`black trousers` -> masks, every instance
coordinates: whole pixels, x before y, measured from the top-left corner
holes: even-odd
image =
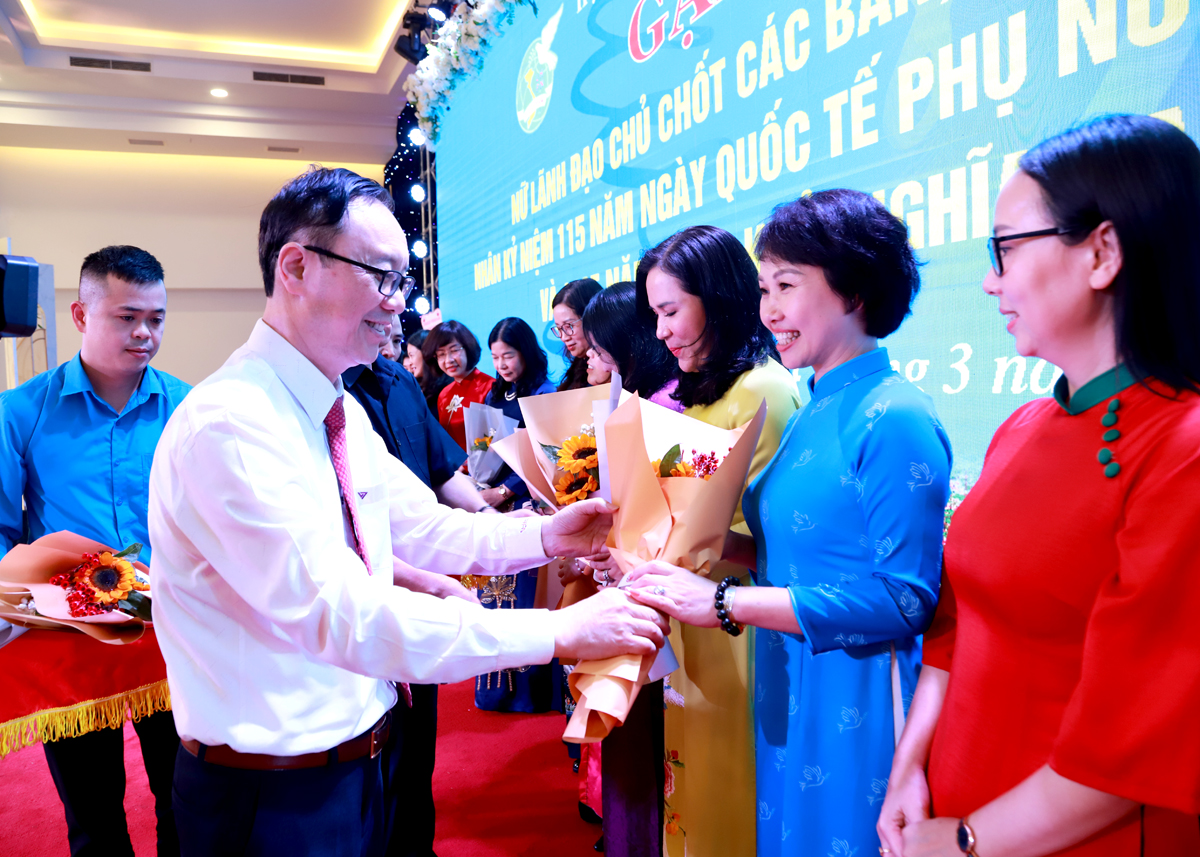
[[[123,802],[126,789],[123,729],[106,729],[43,744],[49,769],[65,811],[71,855],[82,857],[133,857]],[[179,741],[171,711],[149,715],[134,723],[155,804],[157,824],[157,849],[159,857],[172,857],[181,853],[171,803],[171,786]]]
[[[184,857],[274,857],[376,857],[381,851],[383,828],[383,788],[379,755],[322,767],[283,771],[250,771],[203,762],[181,747],[176,760],[173,805]]]
[[[401,698],[394,709],[391,731],[381,755],[384,786],[385,842],[383,853],[388,857],[436,857],[433,848],[435,833],[435,810],[432,791],[437,731],[437,685],[411,685],[413,704],[410,710]]]

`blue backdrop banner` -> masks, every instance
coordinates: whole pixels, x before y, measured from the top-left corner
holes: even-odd
[[[604,285],[632,278],[641,252],[685,226],[706,222],[730,230],[749,246],[773,206],[813,190],[847,186],[872,193],[906,221],[923,270],[923,286],[912,316],[885,344],[897,369],[931,395],[953,441],[959,475],[977,474],[992,431],[1020,404],[1049,392],[1059,370],[1041,360],[1017,356],[994,300],[982,292],[994,199],[1024,149],[1086,118],[1113,112],[1153,113],[1184,128],[1200,106],[1196,52],[1200,14],[1185,0],[600,0],[542,1],[537,12],[525,7],[488,55],[482,73],[454,91],[438,148],[439,262],[442,314],[466,323],[482,342],[498,319],[517,314],[531,323],[553,355],[562,347],[548,335],[551,297],[567,281],[592,275]]]

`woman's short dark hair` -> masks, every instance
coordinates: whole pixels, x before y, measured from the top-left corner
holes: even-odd
[[[273,294],[276,261],[283,246],[293,240],[322,245],[330,244],[341,231],[345,215],[351,203],[360,198],[375,201],[394,211],[394,204],[390,193],[376,182],[343,168],[330,169],[312,165],[308,171],[288,182],[265,207],[261,215],[258,249],[259,260],[267,298]]]
[[[532,329],[522,318],[508,317],[497,323],[488,336],[488,347],[499,341],[511,347],[520,353],[524,366],[522,374],[513,385],[498,376],[493,384],[491,393],[495,396],[503,395],[515,386],[517,395],[522,397],[530,395],[547,381],[548,365],[547,355],[540,346]]]
[[[436,325],[429,333],[422,347],[423,358],[427,366],[430,364],[437,365],[437,353],[439,349],[456,343],[462,346],[466,354],[466,362],[468,370],[474,370],[480,358],[481,349],[477,339],[466,326],[454,319]]]
[[[866,335],[883,338],[897,330],[910,311],[921,282],[905,224],[870,194],[845,188],[822,191],[776,206],[756,241],[756,256],[763,259],[822,268],[829,287],[840,297],[848,313],[862,306]]]
[[[664,343],[656,337],[654,324],[637,313],[636,285],[632,282],[620,282],[607,287],[594,297],[583,316],[584,332],[589,342],[609,355],[617,365],[625,389],[646,398],[661,390],[677,373],[677,364]]]
[[[708,354],[697,372],[679,372],[680,381],[674,397],[686,407],[711,404],[719,400],[742,374],[772,358],[778,359],[778,353],[772,336],[759,318],[760,299],[756,266],[742,243],[729,232],[714,226],[702,225],[687,228],[673,235],[644,254],[638,265],[636,282],[638,311],[647,322],[655,323],[645,286],[649,272],[656,267],[678,280],[686,292],[701,299],[706,318],[705,335],[709,342]]]
[[[602,289],[601,285],[595,280],[588,277],[567,282],[554,296],[551,307],[556,307],[565,303],[581,320],[589,303]],[[564,356],[569,362],[568,368],[558,387],[559,391],[582,388],[588,386],[587,377],[587,356],[573,358],[564,346]]]
[[[1020,157],[1019,168],[1039,184],[1055,226],[1068,233],[1059,238],[1070,245],[1081,243],[1101,222],[1112,222],[1122,251],[1122,266],[1110,287],[1114,300],[1116,344],[1120,357],[1136,379],[1156,378],[1176,390],[1197,390],[1200,379],[1200,243],[1195,235],[1200,222],[1200,148],[1183,132],[1165,121],[1146,116],[1116,115],[1104,117],[1043,141]]]

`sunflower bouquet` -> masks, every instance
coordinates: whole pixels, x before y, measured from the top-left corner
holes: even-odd
[[[599,462],[597,442],[593,425],[582,425],[579,433],[568,438],[558,448],[548,444],[542,445],[542,450],[562,473],[554,483],[556,501],[560,507],[574,503],[599,489]]]
[[[59,532],[42,537],[31,544],[14,546],[0,562],[0,618],[29,627],[75,629],[108,643],[128,643],[138,639],[151,618],[149,569],[135,560],[143,545],[135,544],[119,551],[69,532]]]
[[[526,429],[519,429],[509,437],[493,443],[491,448],[524,480],[532,495],[552,509],[558,509],[584,499],[600,490],[601,476],[600,457],[595,428],[594,404],[608,401],[612,391],[610,383],[591,387],[519,399]]]
[[[620,569],[626,573],[650,560],[663,560],[708,577],[721,557],[726,536],[743,491],[765,415],[765,404],[745,426],[727,431],[641,399],[631,398],[619,406],[604,423],[612,498],[617,507],[607,544]],[[642,685],[672,670],[672,665],[655,664],[655,657],[626,656],[579,663],[568,680],[576,706],[563,740],[579,743],[599,742],[626,718]],[[667,448],[661,459],[651,460],[651,453]],[[715,450],[729,450],[721,456]]]

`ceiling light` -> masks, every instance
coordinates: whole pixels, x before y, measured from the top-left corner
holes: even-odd
[[[425,188],[420,184],[414,184],[410,190],[410,194],[413,200],[419,203],[423,203],[427,196]]]
[[[428,299],[424,295],[420,295],[415,299],[413,308],[418,314],[423,315],[430,311],[431,307]]]
[[[427,138],[424,132],[418,127],[413,127],[408,133],[408,138],[413,145],[418,146],[422,146],[427,142]]]
[[[423,259],[427,256],[429,249],[425,241],[421,239],[417,239],[412,243],[411,248],[413,254],[419,259]]]
[[[445,22],[453,12],[455,4],[449,0],[437,0],[437,2],[430,3],[427,13],[432,20],[439,25]]]
[[[210,90],[210,94],[215,97],[222,98],[229,96],[227,90],[219,88],[215,88]]]

